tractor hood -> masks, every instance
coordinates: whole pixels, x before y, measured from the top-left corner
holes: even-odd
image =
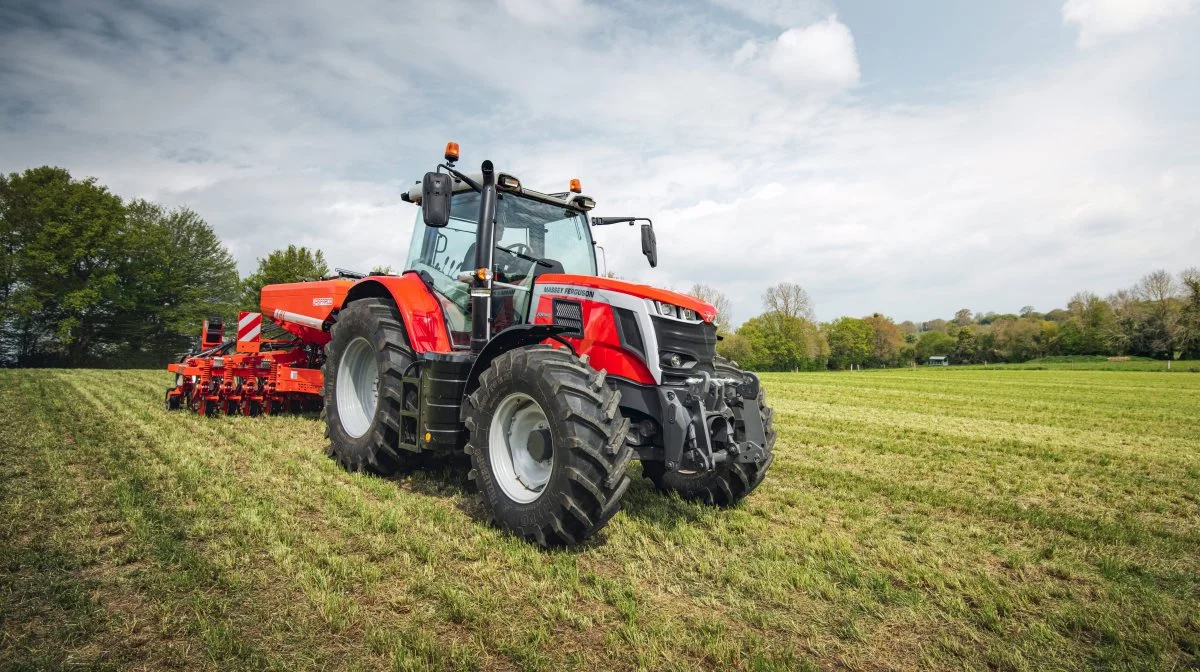
[[[713,323],[717,312],[714,306],[697,298],[677,292],[611,278],[569,274],[547,274],[538,275],[537,286],[557,285],[589,288],[623,293],[633,296],[667,303],[693,310],[707,323]]]

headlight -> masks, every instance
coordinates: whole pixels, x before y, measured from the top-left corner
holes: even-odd
[[[672,317],[676,317],[676,308],[674,305],[662,302],[656,301],[656,306],[659,313],[664,316]]]
[[[696,312],[690,309],[682,308],[681,311],[681,318],[685,320],[692,321],[696,320],[697,318]]]

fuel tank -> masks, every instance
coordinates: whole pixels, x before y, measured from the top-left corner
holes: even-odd
[[[323,324],[334,309],[341,306],[346,295],[356,281],[346,278],[337,278],[319,281],[267,285],[262,288],[260,296],[261,313],[306,342],[324,345],[331,339],[330,334],[323,329]]]

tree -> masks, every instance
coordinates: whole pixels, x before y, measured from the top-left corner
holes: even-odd
[[[872,330],[872,352],[867,362],[867,366],[880,367],[888,367],[900,364],[901,352],[905,343],[905,338],[900,328],[889,318],[877,313],[862,319]]]
[[[814,321],[814,314],[812,301],[809,295],[800,285],[789,282],[783,282],[765,290],[762,299],[765,310],[790,318],[801,318],[810,322]]]
[[[843,317],[825,326],[824,332],[829,345],[829,359],[831,368],[844,369],[865,364],[871,356],[874,348],[874,333],[869,323],[864,320],[848,317]]]
[[[259,258],[257,270],[242,281],[241,307],[250,310],[256,310],[259,305],[261,288],[266,285],[273,284],[316,281],[330,274],[322,251],[289,245],[286,249],[272,251],[266,258]]]
[[[1192,267],[1180,273],[1180,283],[1184,288],[1183,303],[1181,311],[1181,339],[1182,359],[1200,359],[1200,268]]]
[[[916,352],[917,359],[923,362],[932,356],[951,356],[956,340],[941,330],[926,331],[917,339]]]
[[[234,260],[210,226],[194,211],[183,207],[168,211],[161,206],[141,199],[128,204],[127,213],[128,256],[121,269],[121,292],[125,305],[112,340],[126,342],[130,363],[161,364],[173,355],[185,350],[196,335],[203,319],[213,316],[230,316],[236,309],[239,292],[239,280]]]
[[[119,263],[123,258],[125,211],[122,200],[93,179],[74,180],[66,169],[44,166],[0,179],[0,227],[4,256],[0,293],[4,300],[0,312],[0,328],[7,353],[22,364],[84,364],[95,353],[121,304]]]
[[[739,361],[747,368],[761,370],[791,371],[824,369],[829,350],[821,333],[812,323],[805,319],[769,312],[746,321],[738,330],[735,335],[745,340],[744,353]]]
[[[1097,355],[1111,354],[1116,324],[1111,305],[1092,292],[1082,290],[1070,298],[1067,309],[1070,314],[1068,325],[1063,331],[1064,354]],[[1078,340],[1072,341],[1073,336]]]
[[[722,293],[714,288],[698,283],[693,285],[687,294],[713,305],[717,311],[717,322],[718,333],[724,335],[730,332],[733,318],[732,305],[729,299]]]
[[[959,329],[954,349],[954,362],[962,364],[971,363],[976,361],[976,337],[970,326],[964,326]]]
[[[753,354],[751,345],[748,339],[742,333],[728,333],[723,336],[722,340],[718,341],[716,348],[718,354],[723,357],[744,366],[748,363],[753,361]]]
[[[1135,296],[1145,304],[1146,317],[1145,334],[1149,347],[1155,355],[1171,359],[1175,356],[1180,342],[1182,301],[1178,295],[1178,288],[1172,275],[1164,270],[1158,270],[1144,276],[1134,288]]]
[[[963,308],[956,311],[952,322],[956,325],[960,327],[966,326],[972,323],[973,319],[972,312],[969,308]]]

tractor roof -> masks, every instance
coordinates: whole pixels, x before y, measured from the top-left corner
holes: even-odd
[[[496,171],[497,190],[502,193],[516,193],[529,198],[585,212],[591,210],[596,205],[594,200],[581,194],[569,192],[553,193],[543,193],[524,187],[516,176],[502,171]],[[419,181],[404,194],[403,200],[420,205],[423,184]],[[456,193],[473,190],[464,180],[454,178],[453,192]],[[481,172],[465,173],[475,183],[482,183],[483,178]],[[503,186],[504,178],[509,178],[516,181],[517,186]]]

